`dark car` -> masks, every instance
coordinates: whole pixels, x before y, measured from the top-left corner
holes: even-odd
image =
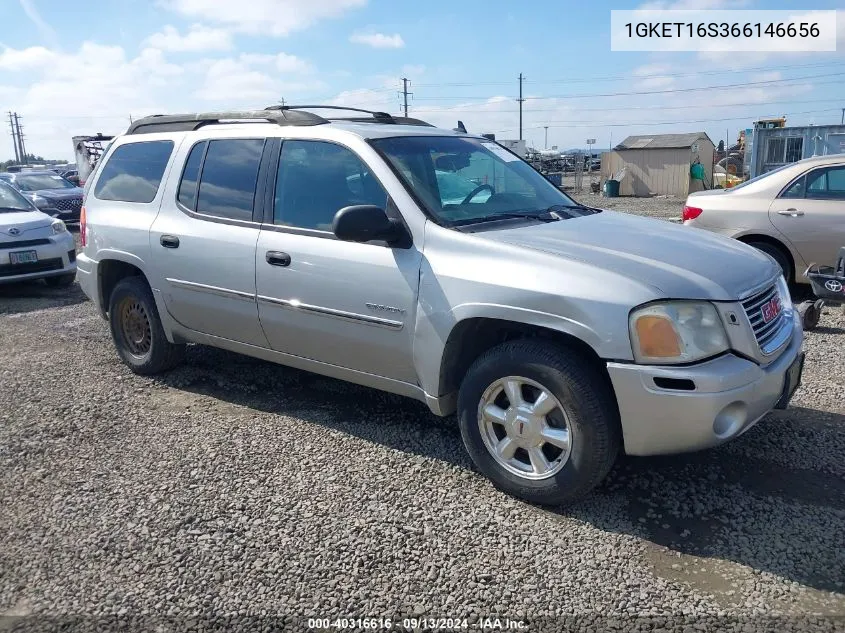
[[[50,170],[33,170],[16,173],[0,173],[0,178],[9,183],[33,202],[39,210],[49,215],[67,221],[79,221],[82,203],[83,189]]]

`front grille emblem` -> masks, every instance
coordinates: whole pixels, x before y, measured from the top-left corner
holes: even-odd
[[[8,234],[14,236],[18,236],[21,232],[20,228],[14,227],[13,227],[8,230]]]

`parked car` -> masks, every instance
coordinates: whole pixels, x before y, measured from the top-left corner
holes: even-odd
[[[6,183],[0,180],[0,283],[9,283],[43,278],[49,286],[68,286],[74,281],[76,268],[75,242],[62,220],[52,218],[37,209],[32,202]]]
[[[0,173],[0,178],[7,182],[28,198],[43,212],[50,216],[72,222],[78,222],[82,203],[83,190],[77,186],[50,170],[41,170],[37,171],[24,171],[17,173]]]
[[[67,180],[76,186],[79,186],[79,175],[78,170],[72,169],[74,170],[67,170],[59,174],[66,180]]]
[[[797,284],[810,284],[804,273],[811,263],[832,267],[840,249],[845,243],[845,154],[809,158],[784,166],[726,190],[712,190],[693,193],[688,196],[683,212],[683,224],[710,231],[745,242],[767,253],[777,261],[786,279]]]
[[[559,504],[581,497],[605,477],[621,449],[634,456],[673,453],[712,447],[742,434],[774,407],[785,407],[801,378],[803,333],[780,270],[771,258],[741,243],[703,232],[693,241],[683,226],[580,206],[519,158],[488,139],[379,113],[350,120],[327,119],[301,109],[281,106],[261,112],[159,116],[138,120],[113,143],[89,181],[81,228],[80,285],[109,323],[118,356],[136,374],[155,374],[183,361],[186,342],[210,345],[415,398],[441,416],[456,412],[464,444],[477,466],[500,488],[534,502]],[[481,183],[458,195],[445,192],[434,159],[446,154],[459,177]]]

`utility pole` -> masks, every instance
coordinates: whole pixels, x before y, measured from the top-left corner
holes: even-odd
[[[15,124],[17,129],[17,136],[20,150],[21,160],[22,164],[27,165],[29,161],[28,162],[28,158],[24,142],[23,128],[21,127],[19,119],[23,117],[21,117],[16,113],[14,113]]]
[[[15,126],[13,116],[13,114],[10,110],[8,113],[9,119],[9,123],[12,136],[15,156],[15,160],[16,164],[20,164],[20,160],[19,149],[18,145],[17,132]]]
[[[548,149],[548,127],[550,126],[544,126],[545,133],[544,148],[544,149]]]
[[[523,101],[524,103],[523,94],[523,82],[524,78],[521,72],[519,78],[519,97],[518,101],[519,105],[519,140],[523,140]]]
[[[402,79],[403,85],[403,89],[400,94],[402,94],[404,98],[404,116],[408,118],[408,96],[414,94],[408,91],[408,79],[404,77]]]

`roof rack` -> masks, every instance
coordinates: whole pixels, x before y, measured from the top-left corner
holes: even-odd
[[[176,131],[191,131],[207,125],[223,123],[229,121],[261,121],[275,123],[282,126],[311,126],[329,123],[329,120],[313,113],[301,111],[284,111],[259,110],[255,111],[231,111],[167,115],[152,115],[133,122],[127,130],[127,134],[137,134]]]
[[[292,112],[299,112],[303,110],[314,109],[336,110],[362,113],[370,115],[369,117],[326,117],[326,120],[333,121],[345,121],[367,123],[375,123],[424,126],[433,127],[432,125],[419,119],[408,117],[394,116],[386,112],[368,110],[359,108],[351,107],[328,105],[275,105],[265,108],[269,111]]]

